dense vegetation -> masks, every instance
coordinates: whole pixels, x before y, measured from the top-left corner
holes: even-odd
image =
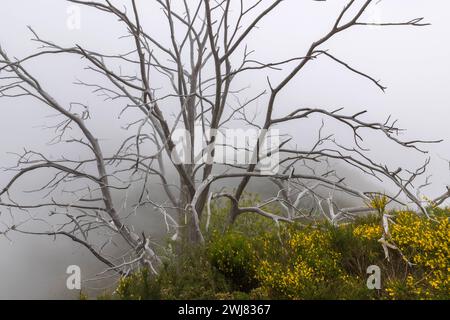
[[[122,279],[114,292],[98,298],[129,299],[450,299],[450,209],[434,209],[431,219],[422,217],[411,211],[394,211],[390,213],[392,222],[389,233],[389,242],[393,248],[389,249],[389,262],[379,241],[383,231],[380,216],[374,214],[340,226],[333,226],[326,223],[278,225],[268,219],[253,215],[242,215],[231,229],[224,230],[226,205],[222,203],[213,208],[212,219],[205,246],[185,249],[183,254],[167,258],[158,277],[152,277],[147,270],[142,270]],[[366,268],[371,265],[378,265],[382,271],[382,288],[378,290],[368,290],[366,283],[368,276]],[[172,248],[174,244],[169,242],[168,247]]]

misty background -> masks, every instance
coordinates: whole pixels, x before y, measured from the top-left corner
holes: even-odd
[[[408,130],[402,139],[445,139],[440,145],[425,145],[432,158],[429,170],[433,183],[423,192],[431,198],[441,195],[449,183],[450,135],[450,3],[446,0],[383,0],[362,20],[379,22],[406,21],[420,16],[433,25],[421,28],[411,27],[358,27],[345,32],[329,43],[325,48],[354,67],[380,80],[388,89],[384,94],[366,80],[353,74],[329,59],[320,58],[309,64],[290,85],[291,89],[281,96],[277,105],[289,107],[323,107],[330,110],[345,107],[347,113],[368,110],[365,120],[384,121],[388,115],[399,120],[399,126]],[[38,44],[29,40],[33,36],[26,26],[31,26],[42,37],[64,46],[79,44],[86,48],[107,52],[129,52],[129,42],[117,39],[126,32],[121,24],[110,16],[85,7],[81,7],[81,28],[72,30],[67,25],[72,5],[63,0],[3,0],[0,12],[0,45],[10,56],[19,58],[35,52]],[[103,268],[88,251],[63,238],[54,241],[48,238],[12,235],[11,242],[0,236],[0,298],[75,298],[79,293],[68,291],[65,286],[67,265],[80,264],[84,278],[92,277]],[[308,45],[325,33],[346,1],[331,0],[324,2],[305,0],[286,0],[277,10],[258,25],[246,43],[255,51],[254,57],[266,61],[280,60],[304,54]],[[91,104],[91,120],[88,124],[99,137],[105,152],[114,150],[125,133],[119,129],[123,123],[116,118],[121,106],[117,103],[105,102],[85,89],[71,84],[78,78],[95,81],[84,69],[85,62],[65,55],[42,58],[26,65],[55,98],[67,104],[75,100]],[[54,136],[51,130],[43,130],[42,125],[52,124],[51,112],[30,99],[0,99],[0,168],[14,165],[15,158],[11,153],[20,153],[23,149],[50,150],[47,143]],[[379,159],[393,165],[414,167],[424,163],[425,156],[386,143],[379,137],[369,137],[365,143],[373,149]],[[152,32],[162,38],[168,33],[166,24],[159,9],[148,1],[137,1],[142,8],[141,16]],[[306,125],[282,129],[289,131],[299,143],[309,143],[317,134],[316,126]],[[256,91],[267,86],[265,77],[240,78],[240,84]],[[147,217],[137,221],[155,231],[160,229],[157,221]],[[7,183],[12,173],[0,171],[0,188]],[[339,134],[341,129],[330,123],[327,131]],[[83,150],[63,150],[65,154],[83,154]],[[365,179],[355,176],[355,181],[362,186],[366,183]],[[253,184],[251,190],[264,191],[264,187]],[[37,180],[41,178],[38,174],[32,177]],[[125,0],[112,3],[129,2]]]

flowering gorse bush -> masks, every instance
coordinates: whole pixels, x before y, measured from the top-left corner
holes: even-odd
[[[450,298],[450,226],[448,214],[436,216],[431,219],[422,219],[412,212],[398,212],[395,223],[391,229],[392,240],[411,262],[413,271],[412,273],[408,274],[405,284],[408,293],[415,298]],[[394,281],[387,289],[391,298],[405,298],[394,289],[400,284]]]
[[[340,259],[341,255],[332,248],[332,238],[330,234],[319,230],[306,230],[300,231],[293,228],[285,228],[283,232],[281,243],[272,238],[270,242],[265,240],[265,251],[261,252],[257,267],[255,266],[257,278],[262,286],[274,297],[280,298],[299,299],[313,295],[318,297],[325,287],[329,289],[330,286],[343,285],[347,278],[340,266]]]
[[[401,253],[408,270],[404,278],[392,277],[387,281],[385,290],[389,298],[403,299],[450,298],[450,234],[449,211],[437,210],[435,214],[430,219],[418,216],[415,212],[407,211],[401,211],[393,213],[393,221],[389,229],[390,241]],[[354,235],[359,238],[371,241],[377,241],[382,235],[382,227],[378,224],[371,223],[356,226],[353,231]]]
[[[450,299],[450,238],[449,209],[434,209],[430,220],[411,211],[389,211],[390,220],[388,233],[383,230],[381,220],[386,211],[385,204],[381,197],[372,204],[379,209],[376,214],[337,226],[321,223],[310,225],[278,225],[264,218],[253,215],[242,215],[231,228],[223,228],[227,206],[213,208],[211,223],[206,246],[185,251],[193,254],[167,260],[158,277],[152,279],[144,270],[122,279],[112,297],[123,299],[333,299]],[[366,284],[367,268],[372,265],[380,266],[383,287],[379,290],[369,290]],[[380,241],[383,236],[390,245],[389,253],[391,259],[387,260]]]

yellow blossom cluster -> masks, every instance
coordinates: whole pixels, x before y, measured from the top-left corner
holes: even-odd
[[[356,237],[368,240],[375,240],[379,239],[382,235],[382,229],[380,225],[378,224],[362,224],[364,225],[359,225],[354,228],[353,231],[353,235]]]
[[[436,292],[444,294],[450,295],[450,225],[448,215],[433,217],[430,219],[420,217],[411,212],[406,211],[397,213],[396,223],[392,225],[391,230],[392,240],[413,264],[413,268],[422,270],[420,277],[409,275],[406,282],[406,286],[419,297],[424,298],[431,295]],[[395,292],[391,292],[391,297],[395,297]]]
[[[257,276],[263,287],[269,288],[286,297],[292,299],[300,299],[304,290],[324,286],[329,276],[339,278],[343,278],[343,274],[339,267],[339,253],[335,252],[331,247],[331,239],[328,233],[322,231],[316,230],[301,231],[295,232],[291,230],[288,237],[284,239],[287,254],[283,257],[278,257],[268,256],[260,261],[257,270]]]
[[[142,299],[150,297],[176,298],[203,297],[218,299],[408,299],[450,299],[450,209],[430,207],[430,219],[412,211],[389,211],[389,227],[383,236],[389,245],[389,261],[385,257],[385,253],[379,240],[383,235],[382,214],[386,214],[384,197],[377,197],[371,204],[379,213],[337,226],[326,224],[313,224],[306,226],[302,224],[270,226],[263,220],[252,223],[251,216],[242,218],[236,227],[224,233],[218,229],[212,229],[206,247],[197,252],[165,267],[157,278],[149,277],[145,270],[121,279],[114,295],[122,299]],[[382,290],[367,289],[367,266],[378,265],[382,272]]]

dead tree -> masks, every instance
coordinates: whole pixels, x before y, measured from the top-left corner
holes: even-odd
[[[280,61],[260,61],[252,58],[253,53],[245,44],[257,26],[281,6],[289,6],[288,1],[276,0],[235,1],[231,0],[213,1],[208,0],[186,1],[154,0],[147,3],[160,11],[143,10],[144,4],[134,0],[126,1],[120,7],[107,0],[101,1],[67,0],[71,3],[112,16],[122,25],[132,47],[126,52],[113,55],[79,45],[64,47],[43,38],[31,28],[33,40],[41,46],[36,53],[20,59],[12,58],[4,49],[0,49],[0,97],[18,99],[27,96],[55,111],[62,120],[52,127],[58,133],[54,142],[69,145],[77,144],[89,150],[90,156],[83,159],[64,157],[53,159],[39,151],[27,150],[19,155],[15,174],[9,183],[0,190],[1,207],[14,217],[17,213],[26,214],[27,218],[4,226],[0,233],[6,237],[12,232],[51,236],[65,236],[87,248],[112,271],[126,273],[143,263],[156,272],[160,261],[150,236],[137,234],[128,222],[129,214],[144,206],[162,214],[174,241],[204,242],[202,225],[204,211],[210,215],[209,204],[221,198],[231,202],[230,225],[243,213],[258,214],[278,222],[291,222],[301,219],[318,219],[317,214],[336,224],[368,211],[367,203],[380,192],[352,187],[334,168],[338,164],[347,165],[354,171],[395,187],[398,192],[387,195],[390,201],[403,205],[414,204],[423,215],[429,215],[423,201],[415,192],[417,179],[425,173],[429,159],[419,169],[392,168],[373,159],[364,140],[366,135],[377,134],[403,148],[426,154],[422,144],[439,142],[422,140],[402,141],[398,135],[402,130],[391,117],[380,121],[369,121],[366,110],[349,115],[343,108],[337,109],[296,106],[279,108],[279,97],[310,63],[329,58],[384,93],[386,88],[372,76],[353,67],[327,49],[328,41],[354,27],[422,27],[428,24],[421,18],[397,22],[373,22],[365,20],[364,13],[376,2],[371,0],[347,2],[325,34],[296,56]],[[89,126],[90,106],[77,102],[66,106],[52,97],[51,90],[27,69],[27,65],[35,63],[41,56],[70,55],[84,59],[88,70],[105,78],[103,83],[76,82],[111,101],[120,101],[125,106],[121,114],[133,111],[133,118],[127,128],[129,135],[114,154],[105,154],[99,141]],[[344,125],[354,138],[351,145],[342,144],[334,135],[323,133],[324,121],[315,134],[317,138],[312,148],[303,145],[282,132],[287,123],[305,121],[312,117],[319,117],[328,122]],[[42,202],[26,205],[12,195],[12,190],[17,181],[38,170],[47,170],[51,176],[36,192],[46,192]],[[274,184],[278,191],[274,196],[252,207],[242,207],[241,201],[251,179],[262,179]],[[256,143],[237,147],[219,137],[224,129],[237,127],[253,129],[257,132]],[[252,96],[236,84],[236,79],[255,76],[267,78],[267,84]],[[119,212],[113,193],[127,193],[133,185],[141,189],[137,202],[126,206],[125,212]],[[250,155],[251,161],[244,163],[215,161],[220,148]],[[360,200],[361,205],[353,208],[342,208],[335,199],[340,193]],[[168,200],[163,203],[154,200],[150,181],[160,181]],[[157,15],[163,14],[167,25],[153,29],[144,27]],[[106,249],[119,240],[123,249],[120,257],[109,257]],[[45,221],[48,229],[39,232],[25,228],[30,221]],[[74,185],[69,203],[57,199],[61,189]],[[281,131],[278,142],[269,148],[260,148],[271,140],[273,128]],[[266,208],[273,203],[283,207],[285,214],[277,216]],[[262,168],[266,160],[270,160],[276,155],[279,160],[271,170]],[[218,192],[214,184],[225,180],[230,188]],[[176,173],[178,184],[169,183],[168,174]],[[181,129],[185,132],[181,143],[174,135]],[[447,192],[435,201],[441,205],[449,196]],[[34,211],[47,209],[47,216],[35,216]],[[180,156],[180,143],[190,152]],[[200,140],[201,150],[195,149]],[[260,107],[255,115],[255,104]]]

